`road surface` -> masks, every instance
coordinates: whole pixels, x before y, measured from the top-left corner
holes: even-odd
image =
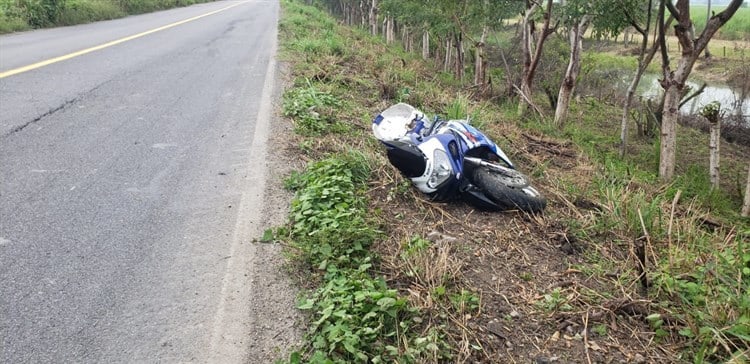
[[[248,362],[258,357],[246,336],[256,334],[254,318],[265,314],[252,311],[253,283],[266,278],[253,276],[268,257],[259,256],[252,242],[262,231],[263,197],[266,184],[266,155],[275,79],[275,55],[279,2],[253,0],[215,2],[105,22],[0,36],[0,363],[70,362]],[[276,323],[264,322],[262,326],[268,329]]]

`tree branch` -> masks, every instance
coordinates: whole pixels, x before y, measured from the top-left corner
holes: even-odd
[[[684,105],[688,103],[688,102],[704,92],[704,91],[707,86],[708,85],[704,82],[702,86],[690,95],[689,96],[685,98],[680,102],[679,107],[680,108]]]
[[[665,3],[666,8],[667,8],[673,17],[679,19],[679,12],[676,7],[672,4],[671,0],[667,0]]]

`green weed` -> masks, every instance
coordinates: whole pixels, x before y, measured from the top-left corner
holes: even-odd
[[[78,24],[117,18],[130,14],[136,14],[205,2],[214,0],[0,0],[0,33],[23,30],[30,28],[39,28]]]
[[[560,311],[570,311],[574,308],[570,305],[568,296],[564,296],[562,290],[558,287],[550,292],[543,295],[542,299],[536,302],[536,306],[541,309],[548,313],[552,313]]]
[[[328,92],[320,90],[307,80],[307,86],[292,88],[284,93],[282,106],[284,115],[291,118],[295,125],[295,130],[298,134],[310,136],[313,135],[318,135],[330,132],[341,132],[347,130],[345,124],[338,122],[336,116],[338,110],[342,107],[342,103],[339,99]]]
[[[366,200],[359,197],[370,172],[369,164],[362,154],[351,152],[311,164],[304,173],[293,174],[286,182],[287,187],[295,189],[296,195],[292,202],[289,227],[279,230],[279,234],[287,236],[300,253],[300,258],[322,276],[323,284],[297,305],[299,309],[310,312],[311,322],[308,334],[310,344],[308,361],[341,363],[358,362],[380,363],[398,361],[409,361],[420,355],[427,355],[439,349],[434,336],[406,337],[419,322],[405,300],[393,289],[389,289],[382,278],[372,277],[369,273],[373,261],[369,248],[379,234],[368,214]],[[291,355],[290,362],[300,362],[303,354],[296,352]],[[426,242],[414,240],[415,250]]]

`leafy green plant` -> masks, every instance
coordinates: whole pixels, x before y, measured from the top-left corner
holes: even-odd
[[[347,130],[346,126],[336,120],[336,113],[342,105],[341,101],[330,93],[320,90],[308,81],[306,87],[298,87],[292,88],[285,92],[283,98],[283,109],[284,115],[291,118],[295,124],[295,131],[300,134],[305,135],[318,135],[329,132],[341,132]]]
[[[569,304],[569,299],[565,296],[563,294],[562,290],[558,287],[548,293],[544,294],[540,300],[536,302],[536,306],[546,312],[551,313],[559,311],[569,311],[574,308]]]
[[[59,18],[59,24],[64,25],[68,25],[79,24],[89,22],[96,20],[101,20],[112,19],[124,16],[127,12],[119,7],[115,3],[103,1],[81,0],[67,0],[66,6],[61,12]]]
[[[322,276],[323,284],[301,301],[297,307],[310,313],[311,323],[308,334],[310,345],[309,361],[342,363],[357,362],[370,362],[377,363],[410,360],[417,356],[437,350],[437,344],[428,337],[402,338],[419,323],[411,319],[413,312],[395,290],[389,289],[383,279],[373,277],[368,273],[373,263],[369,247],[379,234],[368,217],[366,201],[359,197],[370,172],[368,162],[361,153],[352,152],[312,163],[304,173],[296,173],[286,179],[286,186],[297,191],[292,203],[289,228],[283,231],[300,253],[300,258]],[[290,362],[301,362],[302,354],[297,352],[290,355]],[[415,239],[413,248],[418,249],[424,242]]]
[[[450,300],[454,308],[460,312],[469,311],[474,311],[478,309],[480,300],[477,295],[467,290],[462,289],[460,293],[451,295]]]

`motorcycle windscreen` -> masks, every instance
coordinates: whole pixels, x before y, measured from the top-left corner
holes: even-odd
[[[382,141],[392,141],[397,140],[405,136],[413,126],[411,126],[413,120],[423,114],[410,105],[404,103],[400,103],[390,107],[382,112],[373,120],[372,129],[376,138]]]
[[[420,149],[414,145],[398,143],[399,144],[389,144],[390,148],[387,151],[387,156],[391,164],[404,174],[405,177],[412,178],[422,176],[425,172],[427,165],[426,158]]]

